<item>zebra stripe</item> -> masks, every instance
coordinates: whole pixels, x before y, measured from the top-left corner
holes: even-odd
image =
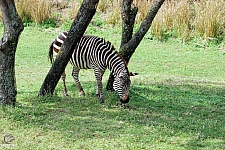
[[[109,42],[107,42],[102,38],[95,36],[84,35],[77,44],[71,57],[70,62],[73,66],[72,76],[73,76],[78,87],[79,91],[81,95],[85,95],[85,94],[81,85],[78,78],[80,68],[81,69],[94,69],[95,76],[97,81],[98,88],[96,94],[101,102],[101,103],[105,103],[104,102],[102,91],[102,77],[107,67],[114,75],[114,80],[115,80],[113,85],[114,89],[118,94],[122,103],[125,103],[129,101],[130,75],[128,69],[124,60],[115,49],[113,45]],[[49,57],[52,60],[52,50],[57,54],[59,51],[67,36],[68,32],[62,32],[52,43],[50,48]],[[66,85],[65,84],[65,79],[66,75],[65,72],[62,75],[64,86],[64,94],[67,95]]]

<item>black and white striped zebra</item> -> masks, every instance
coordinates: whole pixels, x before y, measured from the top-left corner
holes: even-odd
[[[107,67],[114,75],[114,79],[113,88],[118,94],[122,103],[126,103],[129,102],[129,98],[130,78],[130,74],[127,67],[126,63],[124,60],[115,49],[113,45],[109,42],[107,42],[102,38],[95,36],[84,35],[79,42],[78,42],[70,59],[70,63],[74,66],[73,67],[72,75],[76,83],[81,96],[85,95],[85,94],[81,85],[78,78],[79,70],[82,69],[94,69],[94,73],[97,81],[97,89],[96,94],[101,103],[105,103],[104,102],[102,91],[102,77]],[[63,43],[67,36],[68,32],[62,32],[52,43],[49,50],[49,57],[52,63],[53,57],[53,50],[56,56],[60,50]],[[64,88],[64,95],[68,95],[65,82],[66,75],[64,70],[62,77]]]

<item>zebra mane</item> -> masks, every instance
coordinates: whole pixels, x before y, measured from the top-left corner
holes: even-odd
[[[115,50],[115,48],[113,44],[111,42],[107,41],[106,40],[106,44],[109,44],[111,47],[111,49]],[[104,39],[104,41],[105,41],[105,40]]]
[[[116,52],[120,58],[121,58],[124,63],[126,71],[129,73],[127,65],[127,63],[120,53],[116,50],[113,44],[110,43],[112,42],[107,41],[106,42],[104,38],[103,40],[105,43],[110,45],[110,49]]]
[[[115,52],[117,52],[119,56],[122,60],[124,62],[125,68],[127,71],[129,73],[127,65],[127,63],[120,53],[117,51]]]

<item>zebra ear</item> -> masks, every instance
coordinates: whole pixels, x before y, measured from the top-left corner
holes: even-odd
[[[130,76],[134,76],[138,75],[138,73],[129,72]]]

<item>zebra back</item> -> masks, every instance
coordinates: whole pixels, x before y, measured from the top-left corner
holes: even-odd
[[[96,67],[100,67],[102,71],[103,70],[104,70],[108,67],[111,72],[115,72],[115,70],[118,74],[118,70],[123,70],[123,66],[129,73],[126,62],[122,56],[116,51],[114,46],[108,41],[105,41],[105,39],[97,37],[98,36],[83,35],[83,36],[77,44],[73,53],[70,60],[71,64],[80,68],[81,69],[86,69]],[[65,31],[58,35],[58,36],[51,44],[49,48],[49,58],[51,62],[52,64],[53,62],[53,53],[57,54],[60,51],[61,47],[65,40],[67,36],[68,32]],[[117,60],[117,65],[111,63],[115,63],[115,61],[113,60]],[[85,60],[83,59],[86,58]]]

